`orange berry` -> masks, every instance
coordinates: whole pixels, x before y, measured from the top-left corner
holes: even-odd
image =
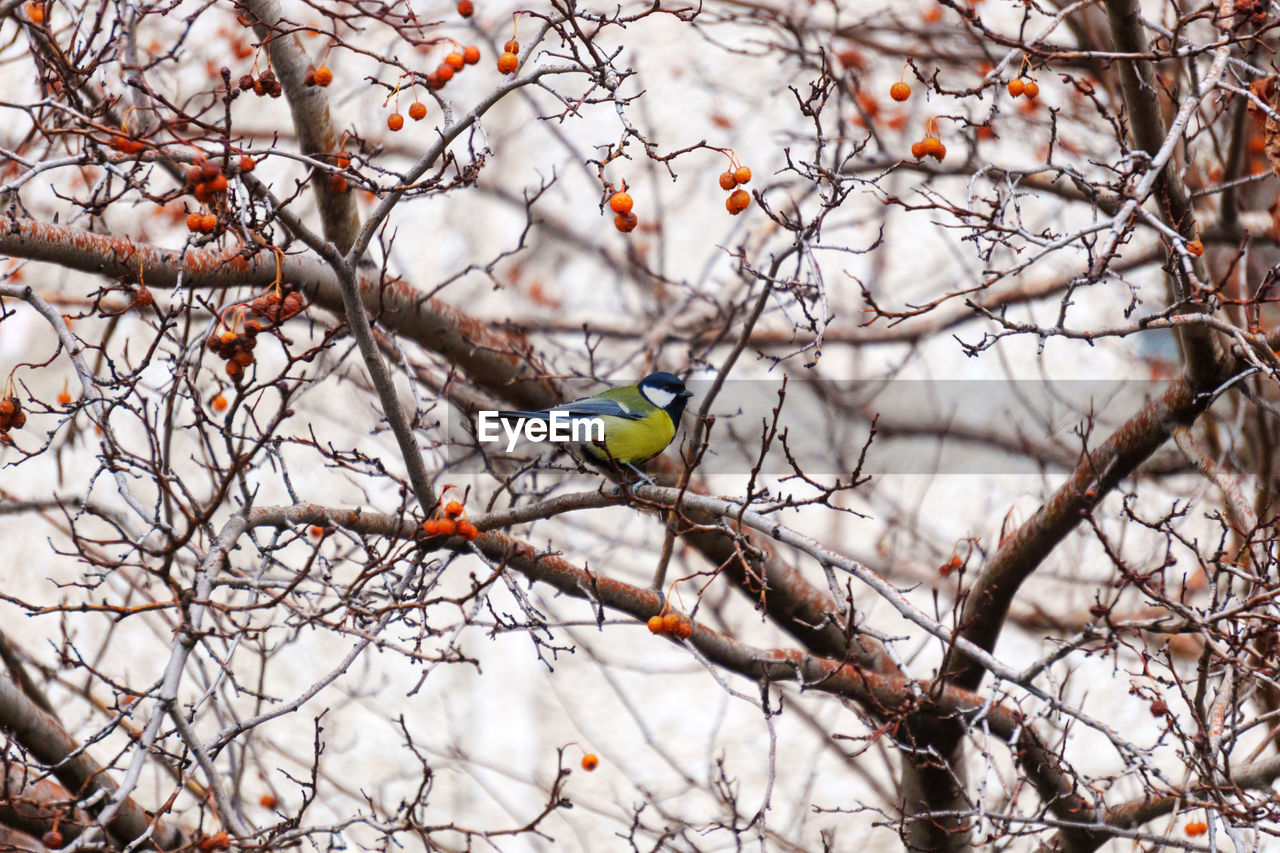
[[[463,70],[466,63],[463,54],[455,51],[448,54],[443,61],[455,71]]]
[[[459,502],[455,500],[447,503],[443,510],[446,516],[450,518],[456,518],[462,514],[463,510],[463,505]]]
[[[254,170],[256,164],[252,157],[245,155],[240,158],[239,165],[241,172],[250,172]]]
[[[1016,98],[1022,95],[1026,89],[1026,83],[1020,78],[1015,78],[1009,82],[1007,87],[1009,95]]]
[[[469,17],[474,14],[474,5],[472,0],[460,0],[457,4],[457,11],[459,15],[465,18]]]
[[[428,536],[434,536],[439,534],[439,521],[432,519],[424,522],[422,526],[424,533]]]
[[[498,57],[497,64],[497,70],[504,75],[509,75],[515,73],[519,64],[518,56],[514,53],[510,52],[504,52]]]
[[[924,141],[919,141],[911,145],[911,153],[912,157],[920,161],[926,154]]]
[[[594,771],[599,766],[599,759],[595,754],[587,753],[582,757],[581,765],[584,770],[588,772]]]
[[[43,834],[41,840],[44,846],[49,849],[59,849],[64,846],[65,840],[62,834],[55,829],[51,829]]]
[[[207,213],[202,215],[201,230],[206,233],[211,233],[216,230],[218,222],[217,216],[211,213]]]
[[[895,101],[902,102],[909,99],[911,92],[910,86],[902,80],[893,84],[890,88],[889,93],[891,98]]]
[[[415,101],[408,109],[408,113],[409,117],[416,121],[422,120],[426,115],[427,111],[426,107],[423,103]]]
[[[1201,241],[1197,239],[1187,243],[1186,248],[1188,254],[1199,257],[1203,253],[1204,247]]]
[[[225,397],[225,396],[219,393],[211,400],[211,406],[215,411],[220,412],[225,411],[228,407],[228,402]]]
[[[220,337],[221,342],[224,346],[233,343],[237,340],[238,336],[235,332],[229,330],[222,333]]]
[[[398,131],[404,126],[404,117],[397,112],[394,112],[387,117],[387,126],[392,131]]]
[[[719,175],[718,182],[721,189],[728,191],[734,189],[737,185],[737,180],[733,171],[725,171]]]
[[[935,137],[928,137],[922,141],[923,151],[926,156],[933,156],[940,161],[945,154],[945,148],[939,139]]]
[[[329,179],[331,191],[338,194],[345,193],[348,189],[348,184],[344,176],[337,174],[331,174]]]
[[[447,63],[441,63],[437,68],[435,72],[436,77],[444,84],[451,80],[455,73],[453,66]]]
[[[504,52],[507,52],[515,54],[519,53],[520,46],[518,41],[514,39],[511,39],[504,44],[503,48]]]
[[[28,19],[34,24],[42,24],[44,20],[44,11],[43,4],[37,0],[30,0],[24,6]]]
[[[1186,834],[1190,836],[1198,836],[1206,833],[1208,828],[1206,823],[1202,821],[1194,821],[1186,824],[1185,829]]]
[[[745,166],[741,166],[734,171],[733,175],[737,184],[742,185],[750,182],[752,174],[750,168]]]
[[[616,229],[621,232],[628,233],[632,231],[637,227],[638,219],[634,213],[628,212],[626,213],[620,213],[615,216],[614,223]]]
[[[1033,80],[1026,83],[1023,90],[1026,98],[1033,100],[1039,95],[1039,85]]]
[[[726,208],[731,215],[737,215],[746,210],[750,203],[750,196],[745,190],[739,189],[733,192],[726,200]]]
[[[225,371],[229,377],[235,379],[243,375],[243,368],[236,360],[229,360],[225,366]]]
[[[663,618],[663,623],[664,633],[671,634],[677,631],[682,620],[679,614],[672,612],[668,612]]]
[[[276,797],[270,794],[264,794],[260,799],[260,804],[263,808],[274,809],[278,805],[278,801]]]
[[[458,529],[458,523],[452,519],[442,519],[437,522],[439,535],[452,535],[456,533]]]
[[[647,626],[649,631],[654,634],[662,634],[664,631],[664,620],[662,616],[654,615],[647,620]]]
[[[200,232],[202,229],[202,213],[194,212],[187,216],[186,223],[189,231],[196,232]]]
[[[477,527],[468,520],[464,519],[458,522],[458,530],[459,534],[469,541],[473,540],[478,537],[479,531]]]
[[[154,304],[154,297],[148,288],[140,284],[132,295],[132,300],[134,305],[140,308],[149,307]]]
[[[207,183],[210,191],[216,193],[224,192],[227,188],[227,180],[225,175],[220,173]]]
[[[625,214],[631,212],[633,205],[633,201],[629,194],[624,191],[613,193],[609,201],[610,210],[618,214]]]
[[[317,86],[326,87],[333,81],[333,72],[326,66],[321,66],[315,70],[314,78]]]
[[[478,46],[474,45],[469,45],[464,48],[464,59],[467,64],[474,65],[480,62],[481,56],[481,52]]]
[[[675,634],[680,639],[687,639],[691,637],[693,630],[691,622],[685,620],[680,623],[677,628]]]
[[[57,396],[57,400],[59,404],[64,406],[69,404],[72,398],[69,392],[63,389]]]

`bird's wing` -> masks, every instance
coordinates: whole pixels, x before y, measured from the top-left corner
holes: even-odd
[[[644,413],[634,411],[624,403],[601,397],[590,397],[565,403],[547,410],[533,411],[499,411],[499,417],[512,420],[534,419],[539,420],[548,420],[553,412],[563,413],[572,418],[583,418],[610,417],[628,420],[643,420]]]
[[[628,420],[643,420],[645,413],[636,411],[624,403],[603,397],[590,397],[555,406],[551,411],[557,411],[566,413],[575,418],[611,417]]]

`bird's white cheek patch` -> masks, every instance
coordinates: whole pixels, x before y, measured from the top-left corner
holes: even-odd
[[[641,392],[646,398],[650,402],[659,408],[665,408],[673,402],[676,396],[673,392],[658,388],[641,388]]]

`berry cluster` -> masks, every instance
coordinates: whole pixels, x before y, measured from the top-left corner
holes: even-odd
[[[668,612],[664,615],[656,615],[648,619],[647,626],[650,632],[654,634],[671,636],[681,639],[688,639],[692,634],[692,623],[676,612]]]
[[[503,51],[498,58],[497,63],[497,69],[501,74],[506,75],[514,74],[519,66],[519,59],[518,55],[520,46],[518,41],[513,38],[504,44]]]
[[[202,156],[195,159],[192,166],[185,171],[185,189],[192,194],[197,201],[203,204],[213,201],[216,195],[223,193],[227,190],[228,182],[226,177],[217,163]],[[243,161],[250,158],[242,158],[241,166],[243,170]]]
[[[301,294],[297,292],[295,285],[286,281],[280,288],[273,288],[266,293],[255,298],[249,303],[250,310],[272,322],[277,324],[294,316],[301,312],[304,306]]]
[[[1029,100],[1034,100],[1039,95],[1039,87],[1034,79],[1024,81],[1021,77],[1012,79],[1008,84],[1008,91],[1011,97],[1025,96]]]
[[[481,58],[481,53],[479,47],[475,45],[468,45],[459,50],[455,49],[449,53],[433,73],[427,75],[426,81],[429,89],[437,91],[443,88],[455,75],[463,70],[468,65],[478,64]]]
[[[638,223],[638,217],[632,212],[633,202],[631,197],[626,191],[626,185],[624,180],[622,190],[615,193],[610,197],[609,204],[610,208],[615,214],[614,225],[617,230],[624,233],[628,233],[634,230]]]
[[[945,158],[946,148],[939,138],[936,126],[936,119],[930,119],[927,125],[925,138],[911,146],[911,154],[917,160],[921,160],[928,156],[933,156],[939,163]]]
[[[726,200],[726,208],[731,215],[737,215],[746,210],[750,203],[751,197],[748,192],[738,187],[746,184],[751,180],[752,174],[749,167],[738,165],[736,167],[721,173],[718,179],[719,186],[724,190],[732,191]]]
[[[256,359],[253,352],[257,344],[257,338],[262,326],[255,321],[249,321],[244,324],[243,334],[228,328],[220,333],[216,332],[209,337],[206,344],[208,350],[226,361],[225,370],[228,376],[238,385],[243,379],[245,369],[254,363]]]
[[[251,74],[243,74],[239,81],[239,87],[242,92],[252,90],[258,97],[267,96],[277,98],[282,95],[283,90],[273,71],[267,69],[259,74],[256,78]]]
[[[304,79],[304,83],[309,86],[327,87],[333,82],[333,73],[327,66],[321,65],[320,67],[308,66]]]
[[[218,223],[218,218],[215,214],[208,212],[192,212],[187,217],[186,222],[188,230],[195,233],[199,233],[210,234],[216,231]]]
[[[1208,827],[1206,823],[1202,821],[1192,821],[1185,824],[1185,831],[1188,836],[1198,836],[1207,833]]]
[[[444,518],[437,517],[423,522],[422,528],[425,535],[429,537],[458,535],[469,541],[478,537],[480,531],[470,521],[465,518],[463,504],[455,499],[444,504],[443,511]]]
[[[21,402],[11,391],[8,397],[0,398],[0,434],[7,433],[11,428],[20,429],[25,425],[27,419],[25,413],[22,409]]]

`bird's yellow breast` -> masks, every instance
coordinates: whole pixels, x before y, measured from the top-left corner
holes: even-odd
[[[663,451],[675,436],[675,426],[665,411],[658,409],[641,420],[628,420],[620,418],[603,417],[607,456],[598,446],[584,446],[583,451],[593,458],[607,464],[609,456],[618,463],[640,464]]]

